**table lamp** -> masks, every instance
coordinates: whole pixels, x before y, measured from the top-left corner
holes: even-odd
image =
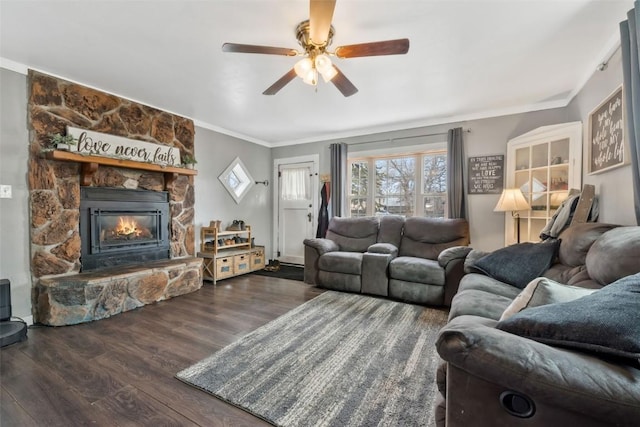
[[[512,218],[516,218],[517,222],[517,243],[520,243],[520,216],[518,211],[531,209],[522,192],[519,188],[507,188],[509,189],[504,189],[498,202],[493,212],[503,212],[512,211]]]

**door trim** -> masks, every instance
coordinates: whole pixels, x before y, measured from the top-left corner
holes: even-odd
[[[311,154],[307,155],[274,159],[273,164],[273,177],[274,189],[272,193],[273,200],[272,201],[273,210],[272,215],[272,252],[271,259],[277,259],[277,254],[280,248],[279,241],[278,217],[279,213],[279,183],[278,176],[279,166],[284,164],[305,163],[312,162],[313,166],[312,188],[313,195],[312,200],[312,212],[314,212],[312,226],[312,230],[317,229],[317,214],[318,210],[319,170],[319,154]]]

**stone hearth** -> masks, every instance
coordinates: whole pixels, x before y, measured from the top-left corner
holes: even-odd
[[[168,191],[170,202],[170,259],[163,265],[128,267],[105,273],[82,273],[79,221],[81,164],[47,159],[41,154],[48,146],[50,134],[65,134],[67,125],[178,148],[182,155],[194,153],[194,121],[87,87],[29,70],[29,107],[30,143],[29,178],[31,221],[31,267],[33,287],[33,321],[51,325],[70,324],[99,319],[144,305],[196,290],[202,286],[201,259],[195,257],[194,206],[195,202],[193,177],[181,175],[171,181],[161,172],[102,166],[93,174],[90,186],[103,187]]]

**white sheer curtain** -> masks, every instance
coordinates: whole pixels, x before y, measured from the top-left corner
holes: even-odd
[[[281,182],[282,196],[282,200],[306,200],[311,198],[310,189],[310,183],[309,168],[288,168],[282,170]]]

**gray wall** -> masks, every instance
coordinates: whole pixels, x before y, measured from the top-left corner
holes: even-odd
[[[195,141],[195,150],[198,174],[195,178],[195,191],[196,207],[195,211],[196,249],[200,249],[200,227],[209,225],[210,220],[221,220],[224,228],[235,219],[240,219],[251,225],[252,233],[257,245],[265,245],[266,254],[271,254],[272,224],[272,172],[271,149],[196,126]],[[269,187],[260,184],[254,185],[238,205],[223,186],[218,177],[236,157],[240,158],[253,178],[258,181],[270,180]]]
[[[31,321],[31,279],[30,275],[28,191],[27,177],[28,159],[27,98],[27,83],[26,76],[0,68],[0,184],[12,186],[12,199],[0,199],[0,277],[11,280],[11,287],[13,315]]]
[[[632,182],[632,176],[630,164],[597,174],[587,175],[588,147],[587,143],[588,135],[588,114],[617,88],[622,84],[622,75],[621,54],[619,49],[611,59],[607,68],[601,72],[597,70],[580,93],[574,98],[567,108],[570,121],[579,120],[583,122],[584,143],[583,148],[583,184],[594,184],[600,203],[600,213],[599,222],[604,222],[627,225],[636,225],[633,203]]]
[[[350,152],[387,148],[391,146],[398,147],[442,142],[446,141],[446,133],[448,129],[461,126],[472,131],[464,134],[466,157],[497,154],[506,154],[506,144],[509,139],[527,132],[540,126],[561,123],[567,120],[566,108],[549,110],[477,120],[384,133],[330,141],[275,148],[271,156],[275,159],[319,153],[320,161],[319,169],[321,174],[328,174],[330,170],[329,144],[333,142],[347,142]],[[470,223],[471,243],[474,248],[488,251],[504,246],[504,213],[494,213],[493,210],[500,195],[470,195],[468,199],[468,214]],[[419,135],[442,134],[421,138]],[[365,143],[369,141],[382,141],[386,142]]]

